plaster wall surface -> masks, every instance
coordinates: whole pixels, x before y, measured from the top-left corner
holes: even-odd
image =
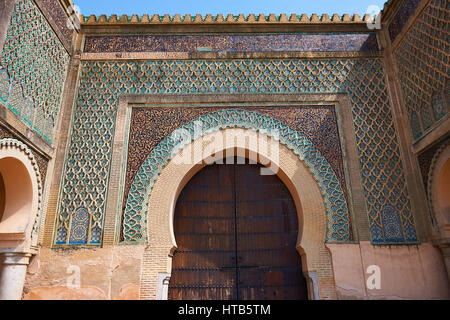
[[[332,256],[332,261],[338,299],[450,299],[449,285],[443,260],[438,248],[429,243],[425,243],[417,246],[401,246],[379,247],[373,246],[368,242],[362,242],[358,244],[327,244]],[[379,266],[381,275],[380,289],[370,289],[367,285],[367,280],[373,273],[367,273],[368,266]]]
[[[30,300],[94,300],[117,299],[123,300],[132,299],[139,299],[139,288],[141,269],[141,262],[144,250],[144,246],[116,246],[99,249],[74,249],[54,250],[46,248],[41,249],[39,255],[35,256],[30,263],[24,290],[24,300]],[[76,279],[79,274],[79,281]]]
[[[425,243],[418,246],[407,246],[375,247],[366,241],[359,244],[326,244],[331,254],[334,278],[338,299],[373,299],[450,299],[450,291],[444,263],[438,249],[429,243]],[[140,299],[141,265],[145,246],[117,246],[102,249],[67,249],[61,250],[41,249],[40,254],[32,259],[28,271],[24,292],[24,300],[128,300]],[[380,269],[380,289],[369,289],[366,281],[373,274],[367,272],[368,267],[376,264]],[[80,287],[70,287],[68,283],[76,284],[72,281],[76,272],[74,266],[79,267]]]

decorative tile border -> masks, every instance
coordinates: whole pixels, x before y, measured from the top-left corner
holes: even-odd
[[[84,53],[126,52],[199,52],[206,51],[215,52],[254,52],[285,51],[289,52],[304,51],[330,52],[335,51],[378,51],[378,45],[375,33],[335,33],[331,34],[317,33],[310,33],[294,34],[243,34],[210,35],[206,34],[196,35],[102,35],[87,35],[85,39]]]
[[[362,19],[358,14],[351,15],[347,14],[339,15],[334,13],[331,18],[328,14],[318,15],[314,13],[309,16],[305,14],[291,14],[289,18],[286,14],[277,15],[273,14],[266,15],[260,13],[257,17],[254,13],[247,16],[243,14],[236,15],[228,14],[225,18],[222,13],[215,16],[208,14],[204,16],[199,14],[192,16],[189,14],[182,16],[178,14],[171,16],[167,14],[162,16],[155,14],[150,17],[147,13],[141,16],[135,14],[130,16],[124,14],[119,17],[114,14],[110,16],[103,15],[97,16],[93,15],[87,16],[81,16],[80,19],[84,25],[102,25],[106,24],[110,25],[119,24],[123,25],[132,24],[173,24],[229,24],[286,24],[337,24],[341,23],[346,24],[363,24],[374,21],[369,14],[365,14]]]
[[[30,148],[29,148],[35,159],[39,168],[40,176],[42,181],[42,185],[45,185],[47,173],[49,159],[44,157],[43,155]],[[15,139],[20,141],[20,139],[19,135],[14,133],[6,127],[4,127],[0,122],[0,139]]]

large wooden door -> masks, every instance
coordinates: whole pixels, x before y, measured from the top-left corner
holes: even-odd
[[[270,176],[260,176],[260,164],[240,164],[211,165],[204,168],[192,178],[182,191],[177,202],[174,219],[174,229],[178,248],[173,257],[172,272],[169,288],[169,299],[234,300],[242,300],[287,299],[294,300],[307,298],[306,282],[302,274],[300,257],[296,250],[298,227],[296,208],[292,198],[286,187],[276,175]]]

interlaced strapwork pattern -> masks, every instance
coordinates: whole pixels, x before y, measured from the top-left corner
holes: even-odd
[[[70,244],[69,238],[71,221],[78,208],[86,208],[90,216],[88,231],[83,237],[86,244],[100,244],[103,225],[118,97],[122,94],[180,94],[221,93],[348,93],[351,100],[363,182],[373,241],[379,243],[408,243],[417,241],[396,134],[391,113],[381,59],[303,60],[240,60],[196,60],[134,61],[124,62],[82,61],[79,89],[73,116],[73,124],[70,142],[66,159],[56,229],[56,244]],[[123,236],[131,242],[143,241],[142,222],[130,221]],[[321,169],[316,167],[311,171],[317,175]],[[145,203],[132,203],[138,207]]]
[[[447,0],[433,0],[423,11],[414,25],[407,33],[396,51],[395,56],[404,97],[409,116],[411,129],[414,139],[418,139],[431,129],[435,122],[441,119],[449,112],[444,100],[444,93],[445,83],[450,73],[450,46],[449,42],[450,32],[450,11]]]
[[[417,240],[414,219],[411,213],[411,207],[406,188],[406,183],[399,151],[397,137],[389,106],[389,98],[384,82],[384,72],[379,64],[377,68],[373,65],[369,70],[363,63],[359,62],[353,65],[352,73],[346,82],[348,86],[352,107],[357,144],[359,153],[362,181],[366,196],[366,205],[369,217],[369,225],[373,242],[379,243],[388,242],[394,243],[399,242],[413,242]]]
[[[32,0],[16,0],[9,26],[5,43],[0,58],[0,99],[29,126],[49,142],[53,141],[54,130],[60,109],[60,103],[66,70],[70,57],[53,30]]]

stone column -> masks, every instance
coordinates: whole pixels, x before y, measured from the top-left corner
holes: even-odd
[[[22,253],[13,253],[6,253],[0,254],[0,300],[21,300],[22,296],[26,273],[30,258],[32,254]]]

